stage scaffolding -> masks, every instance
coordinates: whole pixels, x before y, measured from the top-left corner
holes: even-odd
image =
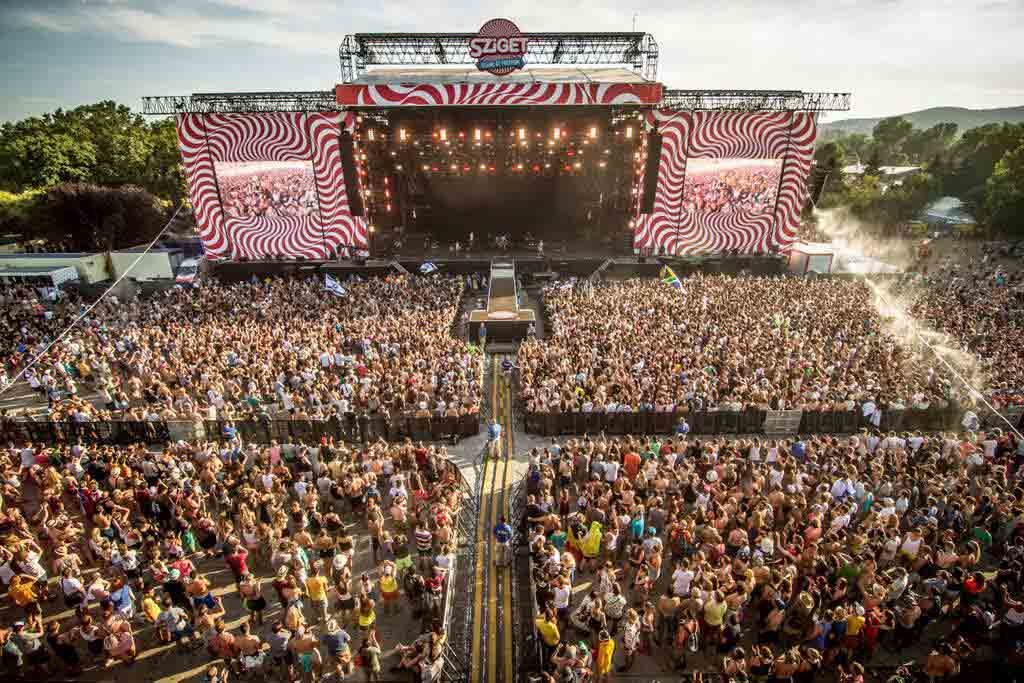
[[[343,107],[336,102],[334,91],[300,91],[293,92],[231,93],[202,93],[180,96],[156,96],[143,98],[143,113],[147,115],[164,115],[186,113],[234,113],[343,111]],[[711,110],[716,111],[809,111],[813,112],[846,111],[850,109],[850,93],[753,90],[666,90],[659,108],[683,111]]]
[[[346,84],[355,81],[371,66],[434,65],[468,65],[476,63],[470,55],[470,40],[477,35],[473,33],[428,34],[418,33],[360,33],[346,35],[339,47],[339,57],[342,80]],[[657,80],[658,45],[652,34],[640,32],[606,32],[602,33],[523,33],[529,40],[525,60],[527,65],[620,65],[630,67],[649,81]]]

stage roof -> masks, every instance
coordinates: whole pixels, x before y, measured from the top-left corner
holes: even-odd
[[[626,68],[604,67],[561,67],[528,65],[523,69],[504,76],[497,76],[469,67],[450,68],[426,67],[377,68],[370,70],[356,78],[350,85],[448,84],[469,83],[491,83],[495,84],[516,83],[604,83],[645,84],[654,83],[635,71]]]

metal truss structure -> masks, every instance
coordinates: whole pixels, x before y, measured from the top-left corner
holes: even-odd
[[[310,112],[339,111],[343,109],[338,105],[334,90],[320,91],[237,93],[200,93],[189,96],[163,96],[143,97],[143,115],[161,115],[185,113],[248,113],[300,111]]]
[[[851,93],[808,92],[785,90],[691,90],[665,89],[660,107],[667,109],[683,111],[709,110],[714,111],[805,111],[814,112],[837,111],[849,111],[851,104]]]
[[[370,66],[429,65],[467,65],[476,63],[470,56],[470,41],[477,34],[465,33],[437,34],[407,33],[362,33],[346,35],[339,47],[339,53],[342,81],[348,83],[353,82]],[[657,79],[658,44],[651,34],[639,32],[609,32],[605,33],[524,33],[529,40],[525,60],[528,65],[620,65],[630,67],[652,82]]]
[[[250,113],[292,111],[311,112],[340,111],[344,108],[337,103],[334,91],[322,91],[245,93],[201,93],[188,96],[159,96],[143,98],[143,115],[163,115],[185,113]],[[836,93],[787,91],[728,90],[664,90],[661,108],[683,111],[709,110],[716,111],[849,111],[851,93]]]

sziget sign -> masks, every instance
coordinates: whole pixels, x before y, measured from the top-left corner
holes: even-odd
[[[470,57],[476,60],[477,69],[499,76],[507,75],[525,66],[524,58],[528,48],[528,37],[522,34],[514,22],[507,19],[492,19],[482,26],[475,37],[470,40]]]

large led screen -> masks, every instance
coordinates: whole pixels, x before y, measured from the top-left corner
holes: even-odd
[[[228,218],[247,219],[270,218],[319,218],[319,213],[315,177],[312,161],[272,161],[250,162],[215,161],[214,165],[224,211]]]
[[[683,210],[693,214],[771,214],[775,209],[783,159],[741,159],[737,158],[715,159],[694,158],[688,159],[683,194]]]

